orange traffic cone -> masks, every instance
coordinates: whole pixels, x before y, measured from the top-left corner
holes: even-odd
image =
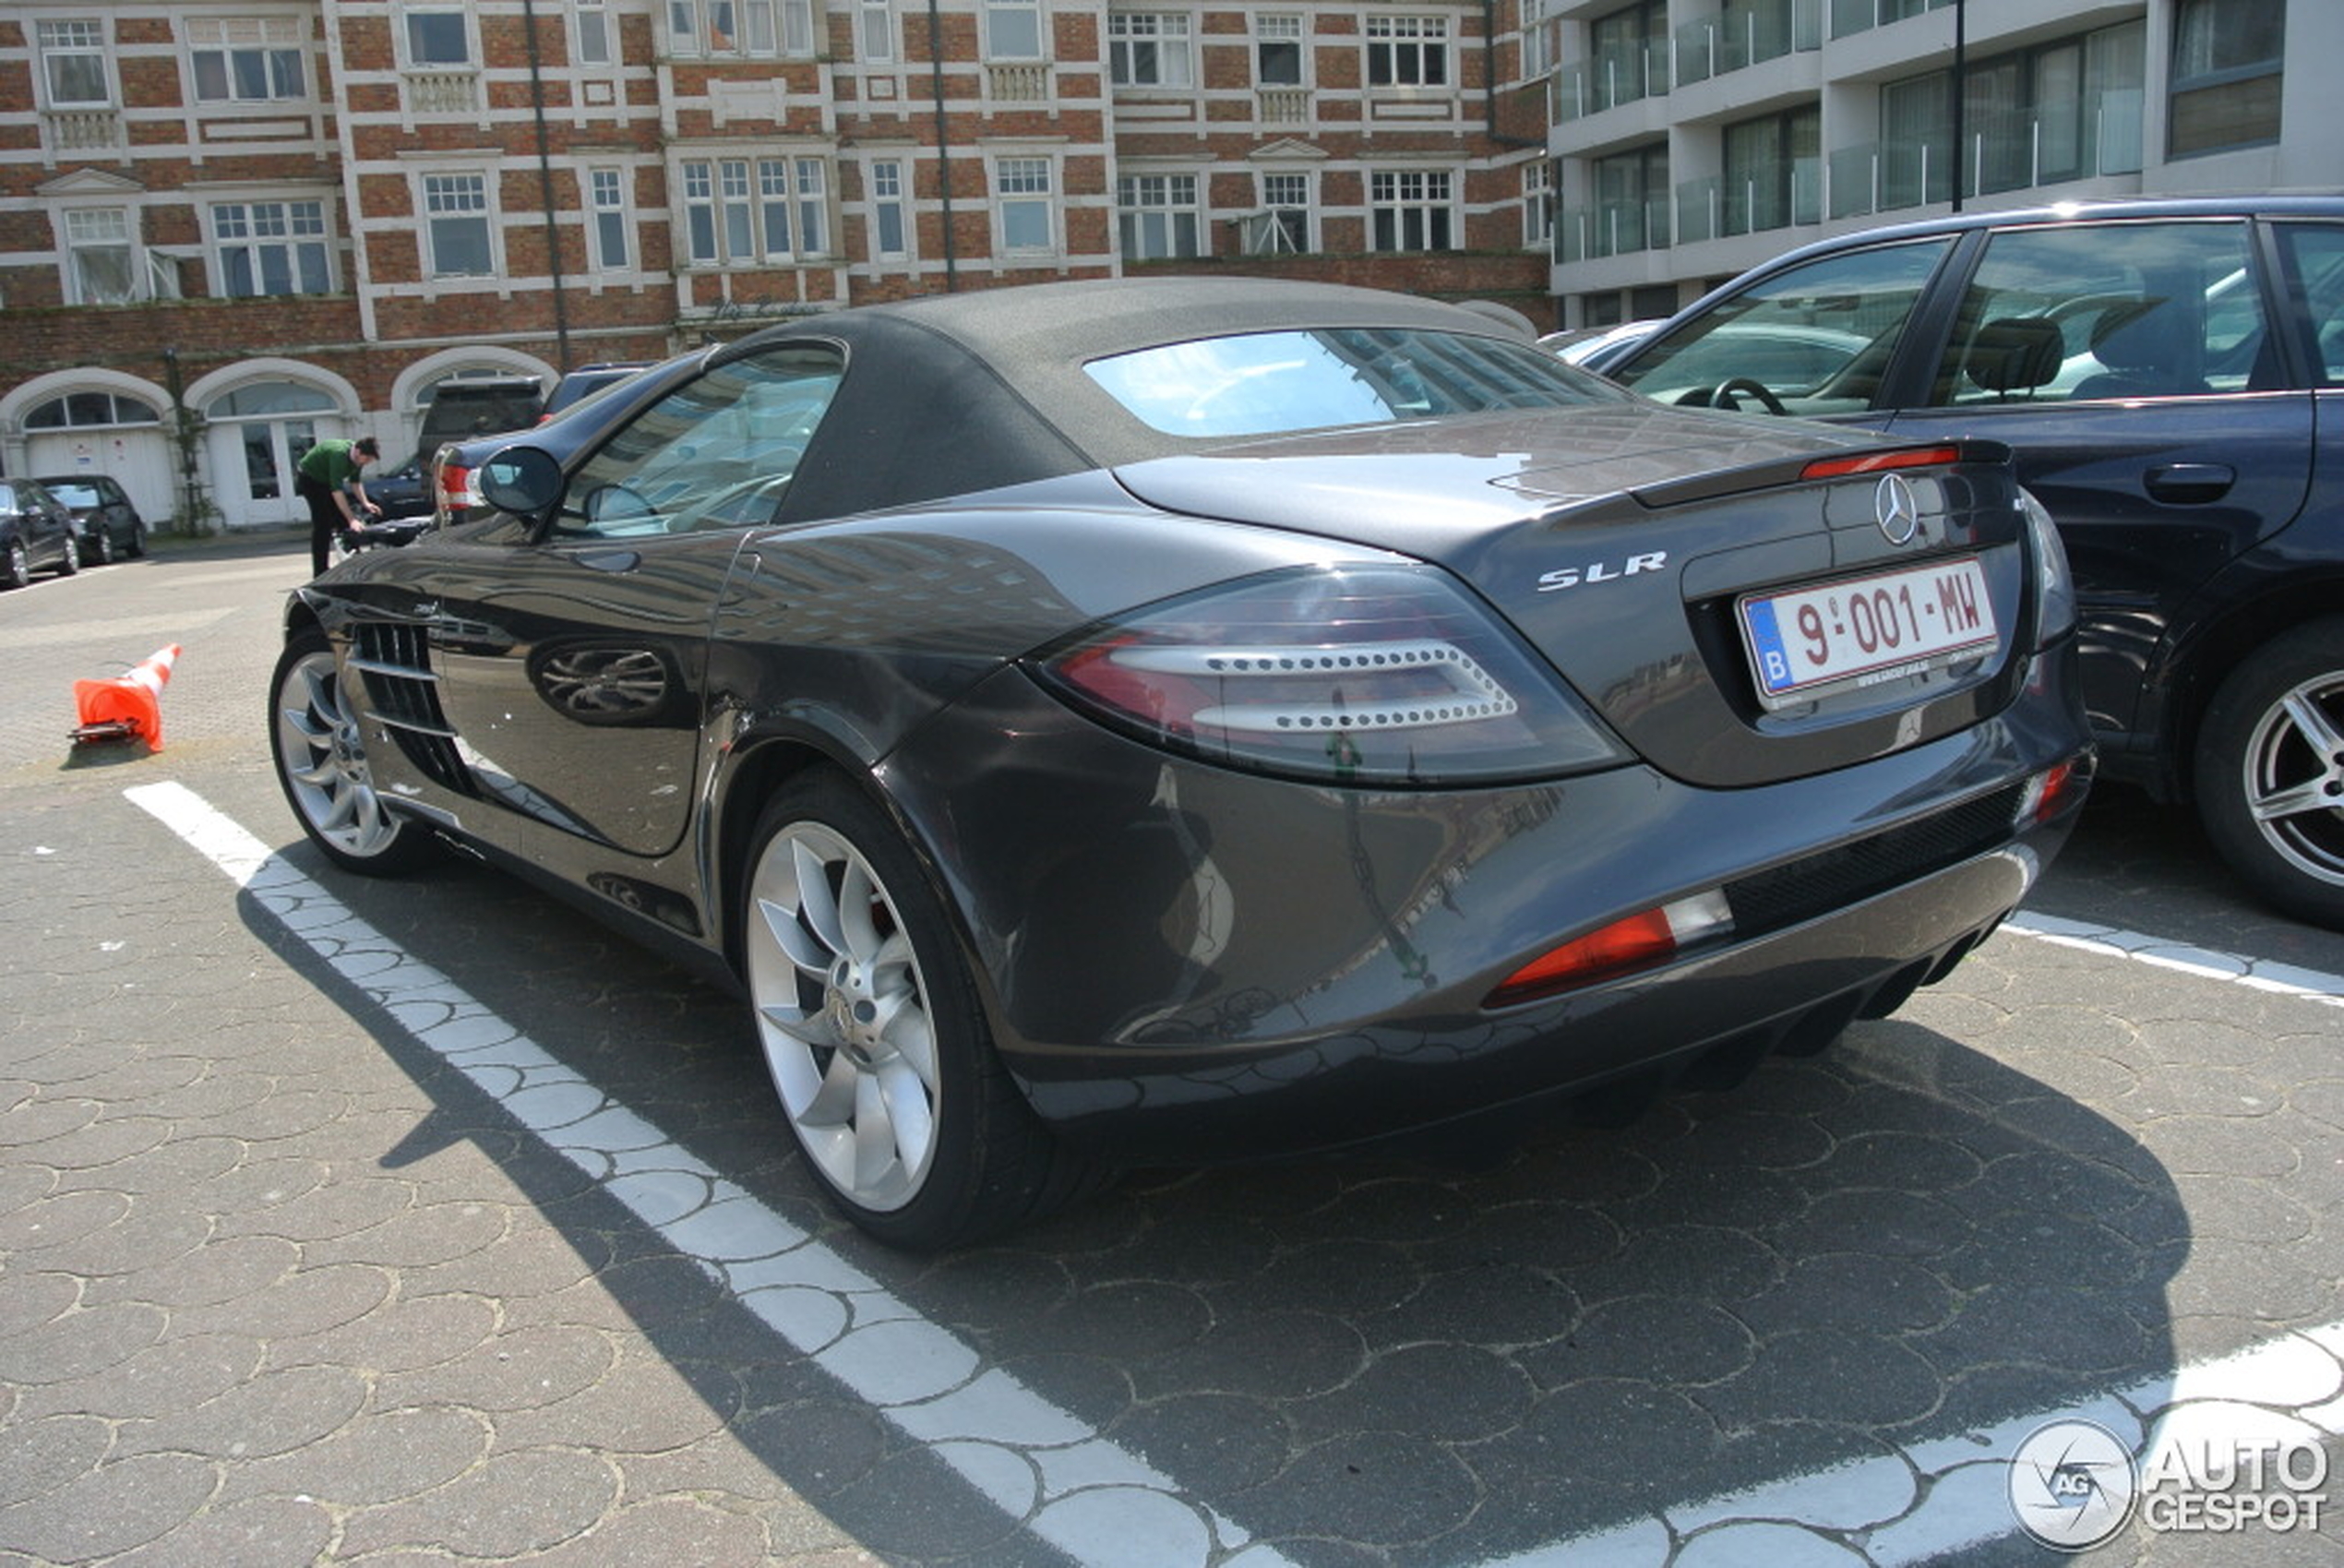
[[[74,689],[80,723],[70,734],[76,744],[144,737],[150,751],[161,748],[162,737],[159,696],[182,649],[175,643],[155,652],[121,677],[77,680]]]

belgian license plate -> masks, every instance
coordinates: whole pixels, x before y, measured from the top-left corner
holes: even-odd
[[[1745,595],[1739,603],[1740,619],[1761,694],[1769,700],[1786,699],[1815,688],[1929,666],[1967,651],[1992,647],[1999,636],[1982,569],[1975,557],[1963,557],[1878,575],[1779,593]]]

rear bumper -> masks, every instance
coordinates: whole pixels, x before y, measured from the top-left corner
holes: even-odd
[[[1986,724],[1849,769],[1744,791],[1699,790],[1638,767],[1540,786],[1381,795],[1298,784],[1194,765],[1106,735],[1007,672],[920,733],[882,769],[886,785],[922,839],[940,845],[999,1046],[1037,1112],[1067,1136],[1131,1159],[1242,1158],[1344,1144],[1712,1059],[1822,1043],[1855,1017],[1888,1011],[1953,964],[2015,907],[2066,837],[2090,766],[2079,714],[2063,700],[2058,658],[2030,696]],[[1656,969],[1537,1002],[1493,1010],[1485,1004],[1499,981],[1559,943],[1678,898],[1723,888],[1737,908],[1734,936]],[[2027,779],[2079,761],[2078,784],[2047,822],[2016,810]]]

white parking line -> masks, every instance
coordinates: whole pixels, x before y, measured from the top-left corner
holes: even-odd
[[[2188,945],[2134,932],[2028,912],[2007,922],[2003,928],[2012,934],[2104,955],[2116,956],[2201,977],[2224,981],[2332,1006],[2344,1006],[2344,976]]]
[[[982,1362],[975,1349],[898,1299],[841,1255],[777,1215],[350,912],[329,892],[184,785],[159,783],[125,793],[231,878],[335,971],[687,1256],[698,1261],[769,1327],[961,1475],[1004,1513],[1081,1563],[1114,1568],[1205,1563],[1226,1552],[1226,1568],[1274,1568],[1286,1560],[1089,1425]],[[1908,1446],[1890,1455],[1784,1479],[1506,1558],[1501,1568],[1693,1568],[1752,1562],[1785,1564],[1913,1565],[2015,1533],[2005,1486],[2012,1454],[2029,1431],[2063,1418],[2097,1421],[2150,1461],[2176,1443],[2344,1435],[2344,1321],[2277,1338],[2078,1406]],[[2005,927],[2014,934],[2332,1005],[2344,1004],[2344,978],[2032,914]]]
[[[952,1468],[1006,1514],[1080,1563],[1116,1568],[1205,1563],[1228,1551],[1231,1568],[1274,1568],[1286,1562],[1130,1453],[999,1371],[983,1367],[976,1350],[902,1302],[859,1269],[749,1195],[358,917],[321,887],[186,787],[167,782],[126,790],[126,795],[215,865],[353,987],[377,1002],[422,1045],[446,1059],[530,1131],[595,1180],[678,1251],[701,1264],[769,1327]]]

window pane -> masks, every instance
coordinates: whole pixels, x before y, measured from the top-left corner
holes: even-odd
[[[469,57],[464,16],[460,12],[410,12],[407,16],[410,62],[418,66],[448,66],[467,64]]]

